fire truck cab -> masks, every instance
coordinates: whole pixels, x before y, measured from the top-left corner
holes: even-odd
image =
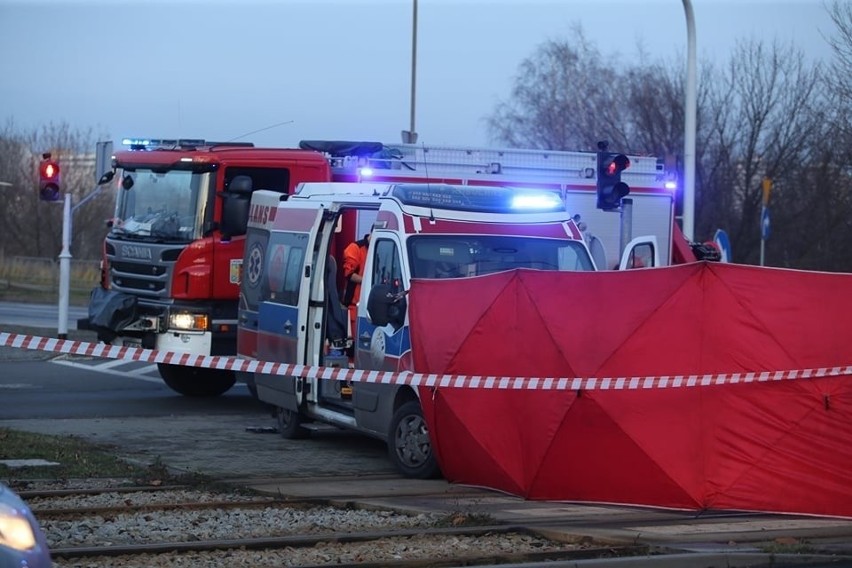
[[[101,285],[93,290],[88,317],[78,322],[78,327],[97,330],[99,339],[109,343],[200,355],[233,355],[236,351],[237,300],[251,193],[259,188],[285,196],[303,181],[324,181],[330,178],[329,164],[323,156],[310,150],[258,148],[248,143],[220,143],[197,140],[126,139],[127,149],[113,155],[116,207],[104,245]],[[187,396],[215,396],[229,390],[236,380],[231,371],[184,366],[158,364],[160,374],[170,389]]]
[[[412,279],[471,278],[512,269],[592,271],[597,269],[584,237],[557,191],[434,183],[305,183],[285,201],[279,193],[258,191],[252,195],[239,309],[238,353],[243,358],[300,365],[391,371],[414,371],[407,305]],[[282,376],[257,372],[253,378],[258,398],[274,407],[281,435],[291,438],[305,437],[319,422],[353,430],[387,441],[391,462],[406,476],[425,479],[438,473],[416,388],[404,385],[357,382],[350,384],[304,376]],[[350,329],[341,298],[344,289],[342,253],[347,244],[371,234],[356,310],[355,329]]]

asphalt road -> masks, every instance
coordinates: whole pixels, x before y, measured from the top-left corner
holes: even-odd
[[[156,369],[148,369],[135,362],[126,363],[129,369],[104,360],[63,356],[46,360],[7,359],[10,348],[0,350],[0,427],[56,435],[74,435],[86,440],[116,446],[123,456],[144,463],[159,461],[180,470],[203,473],[222,478],[239,478],[293,476],[318,476],[343,473],[355,475],[374,474],[394,474],[383,443],[363,436],[331,428],[316,433],[308,440],[285,440],[275,432],[275,421],[267,407],[253,399],[244,384],[237,384],[224,396],[213,398],[187,398],[174,393],[157,377]],[[40,352],[25,352],[35,356]]]
[[[58,316],[58,304],[34,304],[0,301],[0,331],[4,325],[21,326],[29,326],[48,329],[57,330],[59,325]],[[87,307],[69,306],[67,327],[69,330],[76,329],[76,320],[88,316]]]

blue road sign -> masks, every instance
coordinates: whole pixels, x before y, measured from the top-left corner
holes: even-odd
[[[726,232],[722,229],[718,229],[715,234],[713,239],[721,253],[721,262],[732,262],[732,252],[729,238]]]

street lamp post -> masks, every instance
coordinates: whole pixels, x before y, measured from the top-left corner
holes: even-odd
[[[683,0],[687,26],[687,68],[685,102],[685,129],[683,199],[683,212],[682,227],[685,237],[690,241],[694,240],[695,183],[695,160],[697,109],[696,42],[694,16],[691,0]]]
[[[410,94],[410,130],[402,130],[402,141],[406,144],[415,144],[417,141],[417,135],[415,125],[416,72],[417,48],[417,34],[418,0],[413,0],[412,37],[411,81]]]

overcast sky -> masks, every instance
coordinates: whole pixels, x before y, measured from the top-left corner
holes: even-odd
[[[62,121],[118,141],[124,136],[179,137],[251,141],[259,145],[292,146],[302,139],[352,139],[400,142],[400,131],[410,128],[412,0],[142,1],[0,0],[0,120],[12,119],[20,131]],[[682,0],[419,0],[415,129],[424,144],[489,145],[484,120],[499,100],[507,98],[519,64],[545,40],[568,37],[577,23],[601,51],[638,63],[638,43],[653,57],[685,61],[686,25]],[[809,58],[827,60],[832,55],[823,36],[835,33],[822,0],[692,0],[697,30],[698,60],[726,60],[737,40],[753,38],[794,42]]]

